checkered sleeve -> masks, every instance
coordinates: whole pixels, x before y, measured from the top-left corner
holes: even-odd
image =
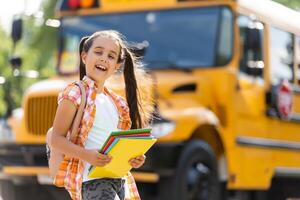
[[[79,107],[81,99],[81,95],[80,88],[74,83],[72,83],[68,85],[59,93],[58,98],[58,104],[60,104],[62,100],[67,99],[71,101],[76,107],[77,108]]]

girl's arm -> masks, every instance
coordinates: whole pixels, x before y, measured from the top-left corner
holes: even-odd
[[[86,161],[93,165],[103,166],[111,161],[111,157],[101,154],[96,150],[87,150],[82,147],[75,144],[66,139],[66,135],[68,131],[71,126],[77,110],[75,105],[68,99],[64,99],[59,103],[54,120],[53,127],[53,131],[52,135],[50,139],[50,146],[56,149],[66,155],[71,157],[75,157]]]

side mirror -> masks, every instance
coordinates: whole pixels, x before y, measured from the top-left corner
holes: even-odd
[[[263,51],[262,53],[263,47],[263,40],[262,36],[263,24],[259,22],[254,21],[250,23],[249,23],[248,27],[245,30],[245,36],[244,51],[246,55],[247,59],[245,64],[247,73],[254,76],[262,76],[264,66],[263,57]]]
[[[146,51],[146,50],[149,46],[149,42],[148,41],[144,41],[140,43],[131,44],[131,46],[130,47],[133,52],[136,56],[141,57],[145,55]]]
[[[21,67],[22,63],[22,58],[18,56],[12,56],[9,60],[11,65],[13,69],[19,69]]]
[[[21,18],[17,18],[13,20],[12,25],[11,37],[14,43],[14,44],[21,39],[22,35],[22,28],[23,20]]]
[[[245,34],[246,32],[245,48],[250,49],[254,51],[260,51],[262,46],[261,42],[262,42],[261,34],[261,30],[256,28],[248,27],[247,26]]]

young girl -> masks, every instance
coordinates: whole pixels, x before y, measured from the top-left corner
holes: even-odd
[[[71,198],[75,200],[84,199],[110,200],[121,199],[128,199],[135,200],[140,199],[133,177],[130,173],[125,177],[121,178],[105,178],[91,179],[87,176],[90,165],[103,166],[109,163],[113,158],[98,152],[99,148],[105,141],[111,131],[141,128],[146,126],[150,115],[141,108],[142,106],[136,78],[147,80],[147,76],[142,70],[140,64],[128,47],[121,34],[115,31],[109,30],[96,32],[90,36],[82,38],[79,49],[80,61],[80,78],[86,89],[87,103],[83,115],[77,138],[75,140],[75,144],[66,139],[66,135],[70,129],[73,119],[80,104],[81,95],[79,87],[74,83],[70,84],[59,94],[58,101],[58,106],[53,126],[53,133],[50,140],[50,146],[62,152],[65,157],[56,176],[54,181],[55,185],[66,188],[70,194]],[[121,97],[110,90],[105,86],[105,81],[118,70],[123,70],[125,86],[126,100]],[[128,161],[133,168],[138,168],[143,165],[145,158],[144,154]],[[138,77],[134,76],[138,73]]]

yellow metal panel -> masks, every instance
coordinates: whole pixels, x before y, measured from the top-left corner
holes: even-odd
[[[296,114],[300,115],[300,94],[294,94],[293,97],[293,106],[292,111]]]
[[[232,163],[230,163],[232,167],[233,171],[229,173],[228,188],[233,189],[268,189],[270,185],[273,174],[273,170],[270,164],[272,161],[272,151],[268,149],[261,148],[241,147],[235,147],[230,153],[235,159],[230,159]]]
[[[117,13],[136,12],[142,11],[161,10],[179,9],[190,8],[200,7],[207,6],[214,6],[223,5],[234,6],[236,2],[227,0],[211,1],[208,0],[204,1],[186,1],[174,3],[165,4],[164,1],[160,1],[160,3],[151,3],[153,4],[147,3],[148,4],[139,3],[134,5],[130,5],[112,6],[101,8],[81,9],[72,11],[68,11],[56,12],[56,17],[59,18],[66,16],[71,16],[92,15],[97,15]],[[171,3],[171,0],[167,0],[170,1]]]
[[[160,177],[159,176],[159,175],[155,173],[145,172],[131,172],[135,179],[137,181],[141,182],[154,183],[158,182]]]
[[[154,4],[159,4],[160,6],[167,5],[175,5],[175,4],[177,0],[162,0],[164,1],[158,0],[142,0],[144,1],[138,0],[99,0],[99,3],[103,9],[108,8],[113,9],[117,7],[124,7],[122,8],[129,7],[148,7]]]
[[[49,170],[48,167],[27,167],[13,166],[9,166],[7,167],[3,167],[3,171],[6,175],[10,175],[27,176],[33,176],[39,174],[49,174]]]

